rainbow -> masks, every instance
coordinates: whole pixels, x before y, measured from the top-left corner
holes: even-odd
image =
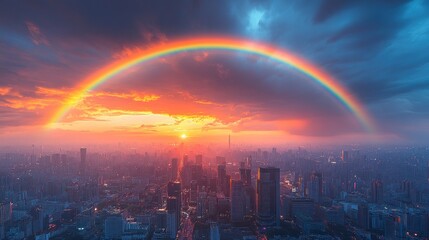
[[[221,50],[245,52],[258,55],[269,58],[284,64],[290,65],[311,78],[315,82],[319,84],[337,99],[350,111],[354,114],[361,124],[366,130],[371,132],[375,129],[375,125],[367,112],[359,101],[354,97],[333,77],[319,67],[291,52],[265,43],[252,41],[233,37],[211,37],[207,36],[195,37],[182,39],[158,45],[128,58],[110,64],[84,79],[72,95],[73,97],[66,102],[55,114],[50,120],[48,124],[59,123],[70,110],[93,90],[116,75],[127,69],[141,63],[161,57],[188,51],[203,50]]]

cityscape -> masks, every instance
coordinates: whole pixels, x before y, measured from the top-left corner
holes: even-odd
[[[191,146],[185,140],[153,152],[144,152],[119,146],[113,151],[95,152],[89,148],[84,148],[54,152],[34,147],[14,153],[1,153],[1,221],[2,239],[117,239],[428,239],[429,171],[429,147],[400,147],[396,146],[374,147],[347,146],[343,149],[333,146],[301,146],[282,149],[272,148],[247,148],[225,143],[225,148],[201,147],[205,150],[193,151],[197,146]]]
[[[320,0],[308,1],[208,0],[38,1],[0,1],[0,240],[305,240],[309,239],[420,240],[429,239],[429,3],[423,0],[395,1],[354,1]]]

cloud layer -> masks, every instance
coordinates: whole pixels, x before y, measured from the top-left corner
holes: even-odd
[[[252,1],[195,1],[186,2],[170,1],[106,1],[26,2],[5,2],[0,11],[0,128],[42,126],[63,103],[79,82],[95,70],[113,61],[160,43],[191,35],[213,34],[232,35],[271,43],[291,50],[310,60],[330,72],[362,102],[380,126],[380,133],[401,139],[428,142],[429,98],[429,54],[424,50],[429,49],[429,4],[425,1]],[[180,119],[186,116],[204,120],[191,126],[205,132],[222,129],[239,133],[245,131],[277,131],[298,136],[337,136],[362,133],[362,129],[350,113],[322,89],[294,70],[254,56],[229,52],[207,51],[178,55],[153,61],[123,74],[95,91],[65,119],[68,124],[78,121],[93,120],[124,114],[152,113],[171,117],[179,122],[163,123],[177,128],[181,124]],[[154,129],[154,125],[142,122],[139,129]]]

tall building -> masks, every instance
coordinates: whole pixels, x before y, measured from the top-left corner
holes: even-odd
[[[243,183],[245,185],[250,186],[251,184],[251,169],[249,168],[240,168],[240,179]]]
[[[180,225],[181,215],[181,183],[177,181],[173,182],[169,182],[167,186],[167,192],[169,199],[176,199],[170,201],[170,210],[175,209],[176,221],[178,227]],[[171,204],[175,204],[176,206],[171,205]],[[168,204],[167,207],[168,209]]]
[[[87,148],[80,148],[80,159],[79,174],[82,176],[86,174],[86,158]]]
[[[177,214],[180,213],[178,201],[176,197],[168,197],[167,202],[167,231],[170,236],[170,238],[175,239],[180,224],[178,221]]]
[[[224,185],[225,187],[226,177],[226,164],[219,164],[217,170],[218,186],[220,191],[225,192]]]
[[[279,226],[280,222],[280,169],[272,167],[262,167],[258,169],[256,192],[257,195],[256,200],[256,204],[257,210],[256,214],[257,218],[257,223],[261,226]]]
[[[384,202],[383,197],[383,185],[381,181],[382,180],[373,180],[372,184],[371,185],[371,202],[379,204],[381,204]]]
[[[342,150],[341,157],[342,160],[344,161],[348,161],[349,159],[349,152],[345,150]]]
[[[172,181],[176,181],[178,177],[178,159],[176,158],[172,158],[171,163],[171,179]]]
[[[313,172],[310,177],[310,180],[308,186],[309,192],[309,197],[313,199],[316,202],[320,202],[322,199],[322,174],[319,172]]]
[[[244,220],[245,210],[245,195],[243,182],[239,180],[230,180],[230,192],[231,198],[230,203],[231,215],[230,213],[231,221],[232,222],[241,222]]]

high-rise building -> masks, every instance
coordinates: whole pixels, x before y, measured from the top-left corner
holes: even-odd
[[[342,150],[341,155],[341,159],[344,161],[348,161],[349,159],[349,152],[345,150]]]
[[[381,181],[382,180],[376,179],[378,180],[373,180],[372,184],[371,185],[371,202],[379,204],[381,204],[384,202],[383,197],[383,185]]]
[[[224,192],[226,190],[224,189],[226,178],[226,164],[219,164],[217,170],[218,186],[220,191]]]
[[[178,177],[178,159],[176,158],[172,158],[171,163],[171,179],[172,181],[176,181]]]
[[[196,210],[197,216],[197,218],[202,218],[206,217],[207,207],[207,193],[204,191],[202,191],[198,193],[197,206]]]
[[[181,215],[181,183],[177,181],[173,182],[169,182],[167,186],[167,191],[168,197],[174,197],[175,199],[174,201],[176,205],[174,209],[177,209],[175,210],[176,214],[176,222],[178,227],[180,225]],[[170,206],[170,209],[173,209],[173,206]],[[172,204],[173,200],[171,200],[170,204]]]
[[[240,179],[243,183],[244,185],[249,186],[251,185],[251,169],[249,168],[240,168]]]
[[[262,167],[258,169],[256,190],[257,198],[256,196],[257,216],[257,223],[261,226],[279,226],[280,222],[280,169],[272,167]]]
[[[225,197],[230,197],[230,185],[229,187],[230,183],[231,177],[230,175],[226,175],[225,177],[224,184],[224,188],[223,186],[224,192],[223,190]]]
[[[310,180],[308,185],[309,193],[309,197],[313,199],[314,199],[315,202],[320,202],[322,199],[322,174],[319,172],[313,172],[310,177]]]
[[[231,221],[232,222],[241,222],[244,220],[245,210],[245,195],[243,182],[240,180],[230,180],[230,192],[231,198],[230,203],[231,215],[230,213]]]
[[[167,202],[167,231],[172,239],[175,239],[178,229],[179,224],[177,216],[180,211],[178,208],[179,206],[178,201],[176,197],[168,197]]]
[[[80,160],[79,173],[81,176],[86,174],[86,160],[87,148],[80,148]]]

